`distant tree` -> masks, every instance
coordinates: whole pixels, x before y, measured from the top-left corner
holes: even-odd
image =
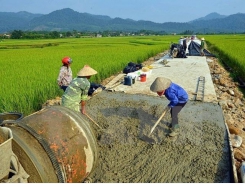
[[[76,38],[78,32],[76,31],[78,30],[73,30],[73,34]]]
[[[67,32],[66,33],[66,37],[71,37],[72,35],[73,34],[69,31]]]
[[[182,35],[193,35],[194,33],[194,31],[188,30],[185,31],[179,34]]]
[[[18,39],[22,38],[22,37],[24,34],[24,32],[20,30],[14,30],[11,35],[11,38],[14,39]]]
[[[59,38],[60,37],[60,33],[56,31],[52,31],[50,34],[51,38]]]

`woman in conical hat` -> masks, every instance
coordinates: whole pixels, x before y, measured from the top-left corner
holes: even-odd
[[[91,76],[97,74],[97,71],[92,68],[88,65],[85,65],[78,73],[76,78],[73,79],[70,84],[65,91],[65,92],[62,97],[62,105],[76,111],[81,112],[84,114],[86,114],[85,107],[85,101],[87,100],[89,88],[90,88],[90,83],[88,79],[90,79]]]
[[[151,84],[150,89],[151,91],[155,92],[160,96],[165,95],[165,97],[171,102],[167,105],[166,110],[170,109],[171,116],[172,120],[170,127],[171,127],[171,134],[170,132],[169,136],[177,136],[179,133],[178,114],[188,101],[188,95],[186,91],[180,86],[177,84],[173,83],[170,79],[163,77],[157,77],[153,83]]]
[[[200,51],[201,56],[205,56],[204,52],[205,46],[205,39],[203,38],[201,38]]]

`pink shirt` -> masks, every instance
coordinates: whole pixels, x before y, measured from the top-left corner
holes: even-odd
[[[60,70],[57,80],[59,86],[68,86],[72,80],[72,72],[71,68],[66,66],[62,66],[60,69]]]

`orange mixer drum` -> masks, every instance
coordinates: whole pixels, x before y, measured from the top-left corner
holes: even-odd
[[[97,142],[92,129],[87,121],[82,114],[61,106],[52,106],[43,109],[18,121],[11,121],[3,124],[12,130],[13,136],[13,151],[17,156],[22,166],[29,175],[28,182],[34,183],[39,182],[47,182],[51,183],[64,182],[81,182],[85,180],[88,175],[92,172],[97,159]]]

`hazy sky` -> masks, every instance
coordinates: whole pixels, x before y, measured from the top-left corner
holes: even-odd
[[[26,11],[32,13],[36,13],[47,14],[53,11],[58,10],[65,8],[70,8],[77,12],[84,13],[88,13],[96,15],[107,15],[112,18],[119,17],[124,19],[129,18],[135,20],[147,20],[152,21],[157,23],[172,22],[187,22],[198,18],[203,17],[212,12],[216,12],[222,15],[229,15],[239,13],[245,13],[245,0],[0,0],[0,12],[13,12]]]

